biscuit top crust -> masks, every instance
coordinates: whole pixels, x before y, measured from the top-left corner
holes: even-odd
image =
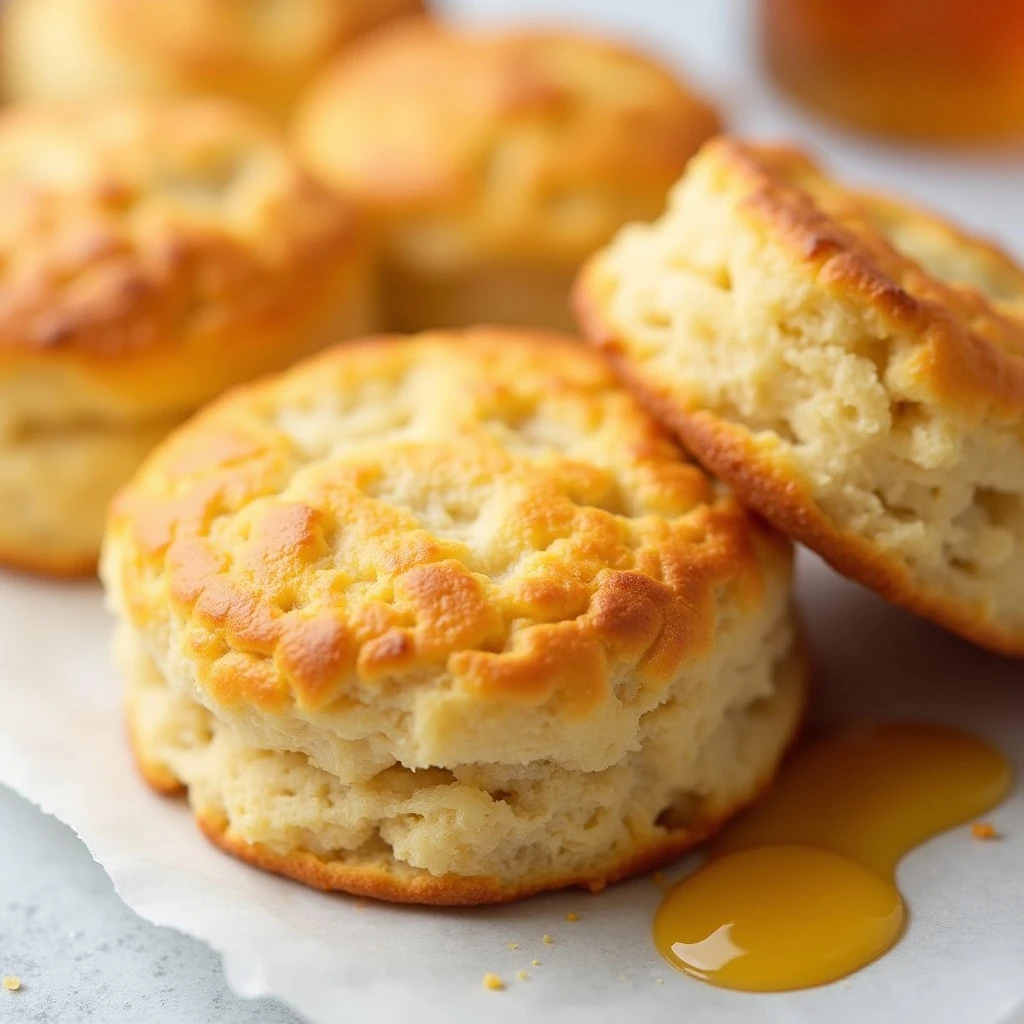
[[[184,93],[233,96],[282,117],[312,72],[349,41],[395,16],[423,11],[422,0],[195,0],[11,0],[5,16],[11,63],[54,55],[54,47],[64,39],[73,78],[75,68],[92,69],[91,79],[76,83],[96,94]],[[48,83],[46,68],[15,68],[12,83],[17,98],[26,89],[31,100],[68,98],[63,69],[56,68],[55,83]],[[98,49],[92,60],[83,58],[82,50]],[[64,29],[72,24],[78,31],[76,37]]]
[[[872,334],[887,333],[915,349],[909,360],[901,360],[901,373],[907,374],[936,401],[970,416],[1013,421],[1024,415],[1024,271],[1006,253],[934,216],[895,200],[848,190],[827,177],[811,159],[794,149],[750,144],[722,137],[707,144],[686,175],[701,174],[718,195],[729,195],[755,229],[778,241],[788,256],[805,267],[812,283],[839,302],[859,307]]]
[[[436,259],[457,259],[464,248],[478,254],[527,255],[576,260],[607,239],[627,219],[653,216],[662,208],[665,193],[699,144],[719,129],[715,113],[664,68],[642,54],[603,40],[543,31],[497,34],[459,32],[419,19],[409,19],[359,43],[319,78],[298,110],[297,135],[300,150],[315,170],[387,219],[403,221],[412,237],[402,239],[414,258],[420,244]],[[409,218],[417,218],[413,235]]]
[[[115,605],[164,661],[185,662],[203,700],[213,708],[336,722],[368,705],[432,716],[435,746],[428,763],[444,764],[441,749],[485,726],[486,709],[519,708],[527,718],[504,720],[509,759],[562,756],[530,732],[535,716],[589,722],[625,707],[653,707],[685,663],[706,660],[718,640],[724,613],[732,624],[781,613],[789,577],[790,547],[684,457],[589,349],[557,335],[482,328],[462,335],[434,334],[345,344],[275,379],[240,389],[211,406],[162,445],[112,507],[103,574]]]
[[[140,355],[156,351],[164,359],[190,364],[201,350],[216,346],[219,365],[250,361],[258,368],[261,345],[287,343],[288,328],[320,307],[344,268],[358,259],[366,247],[350,208],[299,169],[270,128],[237,108],[214,101],[122,102],[71,109],[9,108],[0,118],[0,370],[40,361],[100,365],[105,373],[141,371]],[[159,374],[137,386],[148,389],[159,407]],[[179,382],[186,393],[204,382]]]
[[[311,65],[323,59],[347,40],[400,13],[423,11],[423,0],[265,0],[253,4],[252,0],[145,0],[87,0],[96,9],[96,17],[124,42],[142,48],[145,52],[198,75],[248,71],[288,64]]]

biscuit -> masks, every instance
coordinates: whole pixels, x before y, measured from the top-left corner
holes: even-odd
[[[828,560],[838,571],[983,646],[1011,655],[1024,655],[1024,273],[1006,254],[936,218],[896,201],[847,191],[799,152],[720,139],[695,156],[659,222],[627,228],[581,275],[576,303],[586,330],[661,420],[751,508]]]
[[[372,329],[374,319],[371,242],[347,205],[297,167],[270,129],[233,107],[214,101],[155,101],[56,110],[9,108],[0,118],[0,258],[0,562],[60,574],[94,572],[107,502],[157,440],[224,387],[277,368],[338,338]]]
[[[628,220],[655,216],[663,207],[665,193],[698,145],[718,129],[717,117],[708,105],[650,58],[607,41],[551,32],[483,34],[412,19],[388,28],[352,48],[316,80],[298,107],[294,131],[298,150],[313,170],[364,205],[378,221],[384,239],[386,312],[391,329],[404,331],[492,322],[570,328],[568,293],[578,264]]]
[[[595,355],[572,339],[497,328],[352,343],[214,403],[157,449],[111,509],[101,571],[118,625],[116,652],[126,680],[130,732],[143,775],[162,792],[184,786],[203,831],[234,855],[313,885],[409,902],[492,903],[567,885],[598,886],[677,855],[714,830],[767,784],[802,715],[808,677],[790,606],[791,548],[681,454]]]
[[[310,75],[358,36],[396,16],[423,11],[423,0],[289,0],[272,4],[218,0],[6,0],[0,22],[3,86],[7,99],[51,103],[120,96],[216,95],[249,104],[276,119],[284,119]]]

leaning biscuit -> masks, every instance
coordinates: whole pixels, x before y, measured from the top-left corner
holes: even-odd
[[[57,103],[118,96],[215,95],[243,102],[276,119],[283,119],[310,76],[354,39],[394,17],[423,11],[423,0],[283,0],[258,2],[231,0],[6,0],[0,13],[0,76],[6,98],[18,101]]]
[[[689,156],[719,127],[715,113],[665,68],[647,56],[610,42],[550,31],[502,33],[452,29],[413,18],[367,38],[322,73],[298,107],[295,128],[296,147],[312,169],[363,205],[380,225],[385,248],[386,311],[391,329],[406,331],[494,322],[570,328],[569,289],[580,262],[628,220],[655,216]]]
[[[673,429],[706,466],[730,484],[744,502],[849,576],[987,648],[1024,656],[1024,273],[1005,254],[935,218],[891,200],[853,193],[837,185],[799,152],[720,139],[709,144],[692,162],[661,221],[628,229],[584,270],[576,302],[587,331],[661,420]]]
[[[599,886],[675,856],[709,834],[767,784],[802,715],[808,678],[790,607],[790,546],[681,455],[591,351],[554,335],[483,330],[353,343],[216,402],[160,446],[112,508],[101,570],[118,624],[116,650],[126,681],[130,732],[143,775],[161,792],[184,786],[202,830],[230,853],[312,885],[401,901],[447,904],[497,902],[567,885]]]
[[[347,206],[300,170],[270,129],[236,109],[213,101],[121,103],[62,110],[10,108],[0,117],[0,465],[0,563],[66,575],[94,571],[107,503],[157,441],[201,404],[227,386],[277,368],[342,336],[365,332],[373,323],[369,241]]]

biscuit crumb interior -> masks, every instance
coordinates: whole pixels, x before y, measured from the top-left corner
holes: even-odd
[[[1024,372],[1024,274],[1002,255],[931,218],[885,200],[855,195],[832,186],[807,162],[778,158],[783,200],[826,219],[819,235],[845,252],[819,269],[784,239],[785,222],[772,223],[762,208],[768,201],[734,173],[714,145],[692,162],[660,221],[628,228],[601,258],[592,278],[602,329],[620,345],[627,364],[651,392],[680,409],[705,412],[748,430],[760,455],[787,476],[806,481],[815,502],[839,526],[898,556],[922,588],[974,609],[973,617],[996,620],[1004,632],[1024,632],[1024,439],[1020,416],[999,412],[996,401],[937,395],[922,366],[922,337],[877,313],[841,279],[851,253],[891,270],[897,284],[918,300],[955,305],[963,327],[978,331],[1011,372]],[[974,366],[985,367],[993,358],[979,349]],[[763,160],[773,169],[771,150]]]

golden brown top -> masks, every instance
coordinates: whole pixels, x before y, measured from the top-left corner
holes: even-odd
[[[594,39],[540,31],[514,34],[470,34],[413,19],[388,29],[359,44],[323,74],[300,105],[296,128],[298,146],[314,170],[388,219],[401,222],[403,232],[395,244],[412,259],[459,259],[465,250],[486,255],[529,254],[576,262],[628,220],[653,216],[661,209],[665,193],[697,146],[718,129],[716,114],[659,64],[621,46]]]
[[[237,98],[276,116],[283,116],[310,75],[351,39],[395,16],[423,10],[422,0],[198,0],[8,0],[3,17],[5,82],[9,97],[36,101],[67,100],[114,94],[211,94]]]
[[[184,659],[211,707],[324,722],[376,704],[393,708],[392,725],[410,745],[423,740],[429,710],[436,744],[426,763],[444,764],[436,749],[470,745],[501,714],[508,741],[510,761],[566,754],[538,724],[543,719],[591,727],[621,710],[653,707],[683,666],[709,657],[725,614],[732,628],[786,598],[789,547],[683,456],[590,350],[558,335],[480,329],[467,334],[372,340],[344,345],[271,381],[241,389],[212,405],[161,447],[111,509],[103,574],[116,606],[176,666]]]
[[[758,228],[775,238],[837,301],[858,303],[867,315],[880,317],[898,337],[914,339],[915,350],[910,371],[937,399],[971,414],[1014,420],[1024,415],[1024,271],[1006,253],[936,217],[895,200],[854,192],[832,181],[804,154],[792,149],[755,145],[725,138],[712,141],[697,158],[704,170]]]
[[[214,101],[123,103],[75,109],[8,108],[0,122],[0,371],[15,372],[41,366],[83,368],[140,395],[150,409],[193,404],[230,382],[310,350],[308,331],[364,259],[365,243],[347,206],[300,170],[268,127],[237,109]]]

